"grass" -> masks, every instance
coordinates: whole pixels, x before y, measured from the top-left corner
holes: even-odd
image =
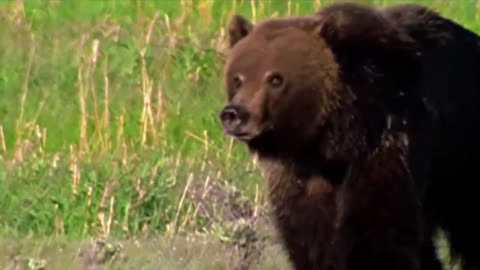
[[[78,261],[81,267],[87,267],[75,250],[87,241],[97,257],[102,251],[97,247],[91,247],[93,239],[123,243],[123,247],[107,254],[124,254],[135,266],[150,270],[163,263],[166,269],[226,269],[230,263],[227,259],[232,257],[241,263],[264,243],[263,239],[270,231],[263,218],[267,212],[260,173],[244,148],[223,135],[216,119],[217,112],[223,103],[222,67],[224,56],[227,52],[225,28],[232,14],[239,13],[257,21],[267,17],[312,13],[315,9],[331,1],[320,0],[310,1],[216,1],[210,0],[180,1],[150,1],[116,0],[106,1],[4,0],[0,5],[0,159],[0,267],[11,269],[62,269],[62,265]],[[468,0],[458,2],[443,0],[420,1],[476,31],[480,31],[479,15],[480,1]],[[253,263],[260,269],[279,269],[278,262],[285,261],[282,252],[274,249],[271,240],[261,258]],[[372,1],[367,2],[380,5],[409,1]],[[178,249],[169,241],[179,238]],[[113,267],[128,267],[122,262]],[[234,257],[227,252],[238,252]]]

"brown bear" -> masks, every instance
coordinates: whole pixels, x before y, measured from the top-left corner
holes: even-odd
[[[478,38],[472,33],[431,11],[416,5],[405,5],[384,9],[377,9],[350,3],[330,5],[311,16],[269,19],[254,25],[241,16],[235,16],[230,23],[229,32],[231,50],[225,66],[225,81],[229,103],[219,113],[225,132],[243,142],[258,156],[267,175],[266,183],[277,227],[295,269],[419,269],[418,254],[424,269],[435,269],[440,265],[436,259],[430,238],[434,227],[439,224],[457,234],[459,243],[465,244],[467,233],[455,232],[455,228],[467,229],[470,234],[478,236],[469,224],[455,224],[451,218],[459,218],[463,223],[469,215],[462,215],[451,206],[465,206],[474,201],[475,196],[463,199],[461,190],[472,183],[466,182],[452,189],[454,200],[462,202],[440,201],[443,196],[452,194],[449,187],[455,172],[464,179],[467,172],[473,173],[472,156],[480,147],[475,139],[480,133],[468,120],[480,114],[480,107],[476,106],[479,82],[472,73],[478,66]],[[477,265],[474,257],[465,256],[468,265]],[[470,250],[464,246],[457,250],[469,256]],[[455,59],[453,52],[461,47],[459,59]],[[442,174],[448,177],[448,181],[436,179]],[[442,219],[443,208],[449,213]],[[422,214],[428,218],[421,223]]]
[[[420,243],[419,207],[405,161],[407,142],[405,134],[403,103],[409,98],[408,91],[416,80],[417,55],[414,41],[377,12],[357,5],[343,5],[340,9],[335,5],[320,15],[269,20],[254,26],[241,17],[235,17],[230,28],[230,42],[232,50],[226,65],[226,81],[229,104],[220,114],[226,132],[247,143],[250,149],[258,155],[267,173],[267,188],[274,210],[277,225],[291,259],[296,269],[417,269],[418,265],[416,257]]]

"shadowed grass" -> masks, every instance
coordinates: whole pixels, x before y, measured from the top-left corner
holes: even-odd
[[[33,247],[29,241],[18,242],[12,241],[3,241],[0,250],[0,267],[5,267],[13,269],[41,269],[63,269],[67,268],[73,270],[96,269],[101,266],[105,269],[192,269],[233,269],[240,257],[238,251],[220,243],[199,237],[179,238],[174,241],[169,241],[163,238],[145,241],[140,244],[133,241],[103,242],[99,241],[93,242],[84,241],[78,242],[73,242],[62,239],[45,239],[39,244]],[[252,269],[285,269],[289,269],[285,258],[278,255],[280,246],[273,245],[264,250],[264,255],[260,258],[258,264]],[[18,256],[19,250],[30,256]],[[1,264],[4,260],[8,264]]]

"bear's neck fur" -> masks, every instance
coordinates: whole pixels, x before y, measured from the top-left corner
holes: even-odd
[[[284,242],[288,247],[289,254],[293,259],[300,253],[307,253],[309,258],[302,267],[297,265],[298,269],[313,269],[313,266],[330,263],[329,258],[343,260],[342,253],[336,254],[338,248],[350,240],[343,237],[351,237],[348,233],[337,239],[336,232],[340,230],[349,230],[350,222],[365,222],[366,219],[356,220],[354,210],[344,207],[346,200],[355,200],[354,205],[375,205],[379,202],[388,203],[389,199],[376,199],[379,187],[392,186],[389,190],[396,191],[383,196],[395,196],[392,200],[405,200],[407,215],[412,217],[409,222],[405,222],[403,237],[412,243],[420,243],[419,217],[418,206],[415,201],[409,201],[410,196],[403,196],[414,192],[413,183],[408,182],[409,176],[406,160],[408,142],[405,132],[396,130],[384,129],[375,141],[369,145],[366,141],[366,135],[359,128],[357,133],[343,133],[356,135],[339,140],[343,128],[351,127],[348,120],[343,118],[343,125],[331,129],[322,136],[325,141],[324,147],[316,148],[311,144],[306,144],[292,152],[286,152],[286,148],[278,147],[279,138],[272,133],[258,139],[262,140],[249,145],[252,152],[257,153],[262,168],[266,174],[266,186],[273,213],[274,221]],[[344,191],[357,188],[364,187],[357,197],[345,198]],[[369,218],[376,219],[379,211],[371,211]],[[378,226],[391,226],[387,217],[386,223]],[[345,114],[339,113],[337,120],[342,118]],[[262,147],[254,148],[258,142]],[[398,171],[390,170],[395,167]],[[369,174],[363,175],[366,170]],[[368,192],[372,193],[371,199]],[[332,142],[331,138],[337,138]],[[375,187],[372,191],[371,186]]]
[[[364,140],[360,130],[352,127],[352,124],[359,122],[351,118],[351,113],[345,109],[335,112],[335,120],[319,127],[315,137],[305,141],[302,145],[286,145],[284,139],[271,132],[249,143],[250,150],[258,155],[261,166],[266,174],[266,186],[273,213],[274,221],[285,244],[290,247],[287,251],[292,258],[300,255],[294,253],[307,253],[309,258],[299,269],[313,269],[313,265],[320,265],[331,248],[329,246],[333,244],[336,227],[338,202],[337,191],[344,181],[352,164],[361,154],[355,151],[363,148]],[[351,131],[356,129],[358,133]]]
[[[357,110],[351,102],[345,102],[343,105],[330,112],[326,122],[320,123],[316,128],[316,132],[308,137],[294,138],[292,134],[296,134],[294,131],[289,133],[282,132],[268,131],[247,143],[249,149],[251,153],[258,155],[259,159],[268,163],[275,162],[281,164],[286,167],[290,168],[289,173],[294,177],[300,181],[305,181],[314,175],[320,176],[326,179],[331,184],[335,186],[342,183],[347,169],[360,158],[365,153],[379,143],[380,134],[368,134],[363,124],[364,120],[353,116],[362,114],[355,113],[352,111]]]

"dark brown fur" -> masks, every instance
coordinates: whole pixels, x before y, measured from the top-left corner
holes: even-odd
[[[443,270],[435,251],[433,241],[435,230],[440,228],[447,233],[452,254],[462,259],[463,269],[468,270],[480,269],[480,261],[477,244],[480,240],[480,220],[471,216],[479,211],[480,201],[476,178],[471,175],[478,175],[480,144],[480,130],[477,124],[480,114],[480,40],[479,36],[461,25],[426,8],[413,4],[403,4],[386,8],[382,10],[386,17],[403,29],[416,41],[422,59],[421,64],[422,74],[420,84],[415,94],[425,105],[425,110],[413,110],[408,118],[409,128],[409,166],[415,180],[423,206],[423,213],[425,217],[424,244],[422,251],[422,269]]]
[[[436,69],[424,55],[430,52],[430,47],[417,40],[414,30],[421,27],[424,18],[416,15],[406,19],[400,15],[402,9],[377,10],[354,4],[338,4],[322,9],[316,15],[266,20],[254,26],[240,15],[233,18],[229,27],[230,45],[232,49],[225,66],[225,79],[229,104],[222,112],[221,116],[226,132],[247,144],[251,152],[258,155],[265,171],[268,194],[273,207],[276,224],[295,269],[419,269],[418,257],[422,239],[421,208],[413,183],[424,179],[431,148],[418,147],[420,142],[424,142],[432,112],[419,88],[429,89],[428,74]],[[447,30],[428,29],[424,31],[433,34]],[[419,11],[409,6],[402,8],[414,13]],[[437,15],[433,13],[425,17],[430,19]],[[282,80],[271,81],[279,75]]]
[[[367,158],[373,152],[386,152],[381,138],[389,117],[398,122],[403,113],[394,107],[399,89],[408,87],[414,76],[410,68],[415,60],[415,48],[412,41],[377,13],[359,6],[348,6],[337,9],[333,7],[315,16],[268,20],[254,27],[241,17],[233,18],[230,28],[230,43],[233,48],[226,65],[226,82],[230,104],[245,107],[250,116],[244,127],[246,133],[254,134],[251,139],[245,140],[251,151],[258,154],[267,174],[267,187],[277,225],[295,269],[324,269],[326,253],[341,257],[342,264],[334,263],[332,269],[360,269],[367,265],[377,269],[407,259],[406,269],[416,269],[416,255],[420,230],[416,216],[416,198],[410,192],[410,179],[407,169],[386,176],[392,179],[380,179],[371,173],[382,173],[376,168],[379,157]],[[269,89],[263,82],[270,72],[279,72],[288,79],[283,89]],[[389,191],[392,182],[401,189],[392,201],[382,193]],[[241,89],[234,89],[231,78],[240,73],[242,84]],[[383,255],[385,264],[375,265],[378,253]],[[401,242],[407,233],[411,241]],[[347,176],[346,169],[359,177]],[[364,172],[364,167],[371,167],[373,172]],[[369,218],[374,218],[378,224],[371,224]],[[396,155],[404,158],[403,151]],[[398,72],[405,73],[397,77]]]
[[[409,269],[421,269],[418,257],[421,244],[421,231],[422,225],[419,201],[416,200],[416,190],[408,168],[406,157],[408,141],[405,133],[387,132],[378,147],[352,170],[347,180],[338,192],[337,209],[337,230],[328,259],[326,269],[388,269],[394,270]]]

